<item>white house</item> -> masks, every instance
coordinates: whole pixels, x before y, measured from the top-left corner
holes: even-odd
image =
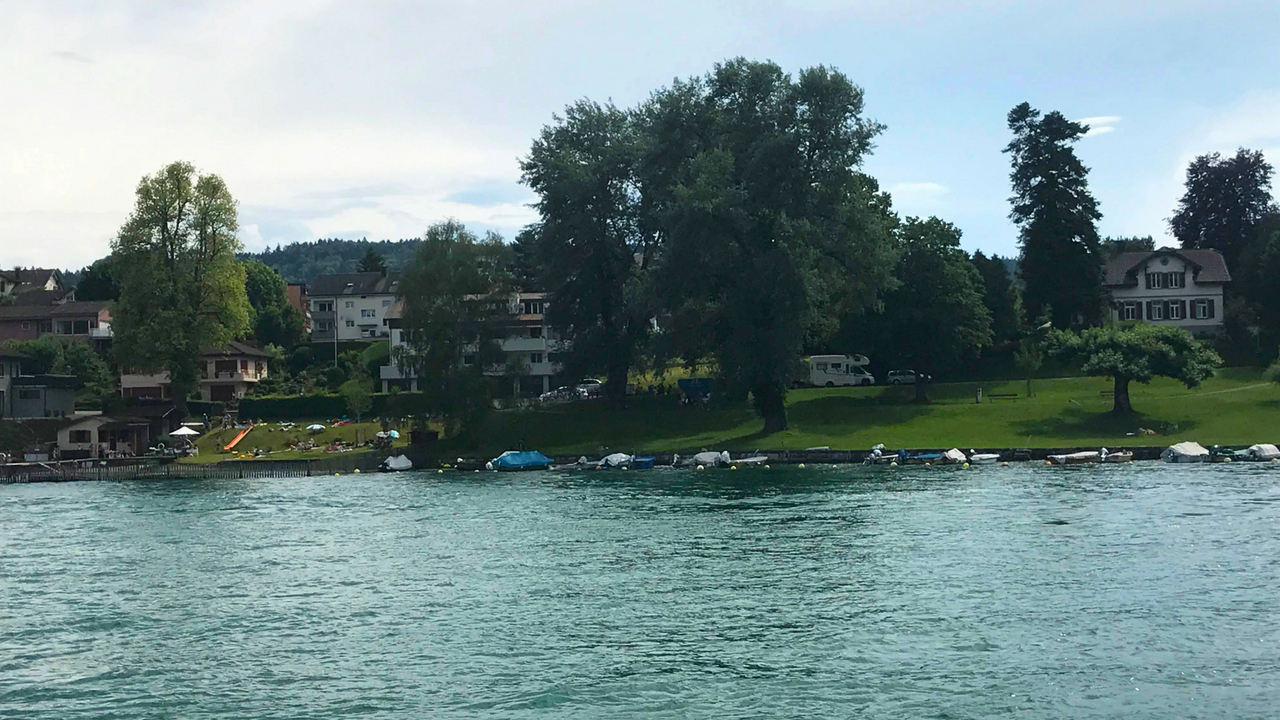
[[[520,368],[520,372],[512,378],[512,390],[519,395],[534,395],[551,389],[551,378],[561,372],[560,364],[553,361],[552,356],[559,351],[559,342],[554,332],[545,322],[546,293],[521,292],[512,294],[509,305],[511,317],[506,336],[500,344],[506,355],[506,364],[491,366],[485,370],[485,374],[494,377],[508,377],[512,367]],[[393,359],[391,364],[381,368],[382,391],[387,392],[394,386],[413,391],[418,390],[418,381],[410,368],[401,368],[395,363],[396,349],[405,343],[404,330],[401,326],[403,304],[395,303],[386,316]],[[463,362],[473,362],[474,358],[468,355]]]
[[[397,272],[369,272],[318,276],[309,286],[312,343],[334,343],[336,337],[337,342],[385,339],[391,334],[384,321],[387,312],[395,302],[401,275]]]
[[[1214,335],[1223,328],[1223,288],[1232,279],[1218,250],[1161,248],[1153,251],[1119,253],[1107,262],[1104,279],[1111,296],[1111,317],[1116,322],[1132,321],[1179,326],[1199,336]]]
[[[269,355],[256,347],[233,340],[224,347],[207,349],[201,352],[199,390],[202,401],[233,401],[242,398],[259,382],[267,377]],[[171,399],[169,372],[151,374],[124,371],[121,376],[121,392],[126,397],[157,399]]]

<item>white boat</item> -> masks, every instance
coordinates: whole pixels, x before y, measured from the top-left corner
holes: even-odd
[[[762,456],[753,456],[736,460],[732,460],[730,464],[735,465],[756,466],[766,464],[769,460],[767,456],[760,455]]]
[[[998,462],[1000,455],[995,453],[977,453],[976,451],[970,450],[969,462],[974,465],[981,464],[993,464]]]
[[[964,453],[957,449],[954,448],[942,453],[939,463],[944,464],[964,464],[968,459]]]
[[[701,466],[712,467],[727,466],[732,462],[728,452],[722,452],[708,451],[697,453],[684,464],[695,466]]]
[[[1132,462],[1134,457],[1133,451],[1118,451],[1109,453],[1103,457],[1103,462],[1115,464]]]
[[[380,466],[382,470],[391,471],[399,471],[410,470],[414,467],[412,461],[404,455],[389,457],[384,460]]]
[[[628,466],[632,463],[633,456],[622,453],[613,453],[602,458],[597,465],[601,468],[620,468]]]
[[[1208,461],[1210,453],[1207,449],[1195,442],[1181,442],[1166,448],[1161,454],[1161,460],[1172,463],[1191,463]]]
[[[1083,451],[1075,453],[1054,455],[1048,455],[1049,462],[1058,465],[1083,464],[1094,463],[1101,461],[1101,454],[1097,451]]]
[[[1246,455],[1250,460],[1267,461],[1280,458],[1280,448],[1273,444],[1255,444],[1245,451]]]

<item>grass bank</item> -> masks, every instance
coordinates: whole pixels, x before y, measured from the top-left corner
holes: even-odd
[[[441,441],[436,452],[444,458],[454,454],[483,456],[519,447],[555,454],[601,454],[605,452],[657,452],[692,449],[799,449],[823,445],[841,449],[859,449],[882,443],[889,447],[1033,447],[1166,445],[1183,439],[1209,444],[1245,444],[1280,441],[1280,387],[1265,381],[1256,369],[1225,369],[1197,390],[1188,390],[1176,381],[1160,379],[1148,385],[1131,386],[1132,405],[1139,413],[1124,419],[1111,416],[1110,380],[1102,378],[1065,378],[1036,381],[1034,397],[1027,397],[1025,382],[952,383],[932,386],[930,404],[914,404],[912,387],[805,389],[790,392],[788,399],[789,430],[768,437],[760,434],[761,422],[746,403],[702,409],[680,408],[674,397],[637,397],[626,410],[610,411],[600,400],[496,413],[477,434],[480,442]],[[979,386],[985,395],[1017,393],[1017,400],[974,403]],[[1157,429],[1160,435],[1126,436],[1141,427]]]
[[[252,431],[241,440],[231,452],[224,452],[222,448],[239,434],[240,429],[232,428],[214,430],[198,438],[196,442],[199,452],[197,456],[184,459],[183,462],[208,463],[240,458],[258,448],[268,451],[264,459],[279,460],[304,459],[320,459],[332,457],[336,454],[325,452],[325,446],[335,442],[353,443],[370,440],[382,429],[377,422],[354,423],[337,427],[328,427],[323,431],[313,434],[305,430],[306,426],[315,423],[328,424],[327,420],[299,420],[291,427],[284,427],[278,422],[267,422],[255,426]],[[304,452],[287,449],[291,446],[309,439],[313,439],[318,447],[314,450]],[[402,438],[393,441],[393,447],[405,447],[408,443],[408,427],[400,428]],[[351,452],[369,452],[367,448]]]

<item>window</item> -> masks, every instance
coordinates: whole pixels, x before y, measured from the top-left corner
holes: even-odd
[[[827,363],[815,363],[815,370],[825,372],[827,369]]]
[[[345,321],[346,327],[350,328],[355,327],[355,323],[354,320],[347,320]]]
[[[542,300],[523,300],[520,304],[520,312],[524,315],[542,315],[544,310]]]
[[[354,301],[345,301],[345,308],[354,308]]]
[[[260,361],[255,361],[255,373],[260,376],[264,374],[265,368],[264,363]]]
[[[240,372],[247,373],[249,369],[249,361],[246,359],[240,359]]]
[[[1164,286],[1165,274],[1161,273],[1147,273],[1147,289],[1162,289]]]
[[[464,355],[463,361],[465,365],[474,365],[476,361],[475,355]]]
[[[1195,300],[1193,313],[1195,319],[1208,319],[1210,316],[1209,306],[1210,301],[1206,299]]]
[[[18,390],[18,398],[21,400],[39,400],[41,397],[41,393],[40,389],[32,388],[22,388]]]
[[[0,377],[4,377],[6,373],[6,364],[2,362],[0,362]]]
[[[1137,320],[1139,319],[1139,308],[1137,303],[1125,303],[1122,308],[1122,320],[1128,321]]]
[[[316,323],[316,329],[321,332],[327,332],[332,330],[332,322],[327,320],[317,320]]]
[[[382,307],[389,307],[391,303],[391,300],[387,299],[383,299],[381,305],[382,303]]]
[[[75,320],[73,323],[73,334],[78,335],[87,335],[89,332],[89,320]]]
[[[543,328],[540,326],[534,326],[529,328],[529,338],[541,338],[543,335]]]
[[[53,323],[50,319],[46,321],[38,321],[37,326],[37,334],[47,334],[53,332]]]
[[[57,330],[57,334],[64,335],[73,335],[73,321],[58,321]]]
[[[361,318],[376,318],[376,311],[373,309],[361,309]]]
[[[1168,273],[1167,276],[1166,287],[1171,288],[1181,288],[1185,287],[1185,273]]]
[[[1151,303],[1150,308],[1150,319],[1155,320],[1161,320],[1165,319],[1165,303],[1162,301],[1156,301]]]
[[[1182,304],[1178,301],[1172,301],[1168,303],[1168,316],[1170,320],[1178,320],[1183,319]]]
[[[315,301],[313,304],[314,311],[319,312],[333,312],[334,308],[334,301]]]
[[[26,331],[31,329],[31,325],[30,321],[23,321],[21,324],[22,330]]]
[[[90,430],[72,430],[69,434],[69,442],[76,444],[88,444],[92,442]]]
[[[539,364],[543,362],[543,353],[530,353],[530,364]]]

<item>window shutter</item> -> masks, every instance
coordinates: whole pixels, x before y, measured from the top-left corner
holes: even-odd
[[[1146,320],[1152,320],[1152,302],[1148,300],[1145,304],[1146,308]]]
[[[1146,280],[1146,289],[1153,289],[1153,279],[1151,274],[1148,272],[1145,276]]]
[[[1164,309],[1163,316],[1165,320],[1170,319],[1170,310],[1171,302],[1167,300],[1163,302]]]
[[[1180,301],[1180,319],[1184,320],[1188,318],[1187,312],[1188,308],[1187,302],[1185,299]]]
[[[1180,287],[1186,288],[1186,272],[1184,271],[1180,273],[1181,283]]]
[[[1213,319],[1215,316],[1215,299],[1209,299],[1207,304],[1208,306],[1208,318]]]

